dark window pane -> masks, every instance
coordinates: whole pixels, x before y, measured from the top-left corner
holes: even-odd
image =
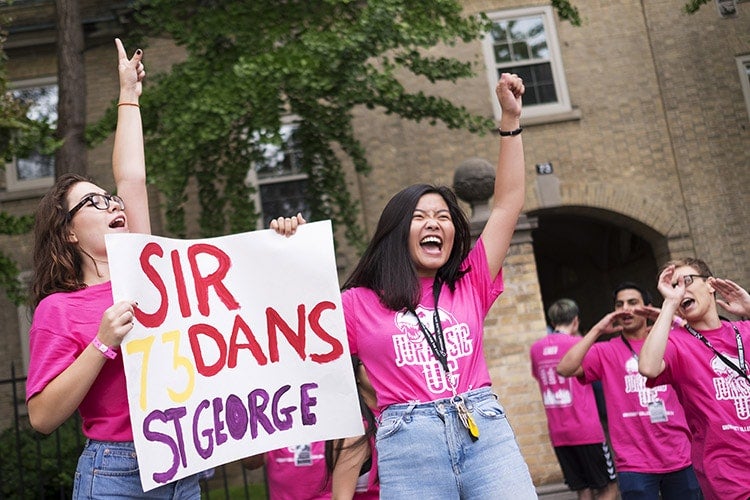
[[[307,179],[271,183],[269,184],[263,184],[259,186],[261,202],[262,217],[264,222],[264,227],[269,227],[270,221],[274,218],[281,216],[291,216],[301,212],[306,219],[310,221],[310,213],[309,204],[307,200]]]
[[[511,54],[509,46],[504,43],[495,46],[495,59],[497,63],[505,63],[511,61]]]
[[[53,156],[43,155],[38,152],[33,152],[28,158],[18,158],[16,162],[16,179],[19,181],[32,180],[46,177],[50,177],[54,175],[54,166],[55,164]]]
[[[551,67],[549,63],[537,64],[503,68],[501,72],[517,73],[524,81],[525,91],[523,99],[525,105],[529,105],[553,103],[558,101],[555,88]]]

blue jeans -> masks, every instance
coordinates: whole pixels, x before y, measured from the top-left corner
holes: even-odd
[[[131,499],[136,498],[160,500],[173,499],[200,499],[200,488],[197,475],[190,476],[143,493],[134,442],[108,442],[88,440],[78,461],[73,490],[73,499]]]
[[[437,499],[508,499],[517,500],[536,499],[537,495],[529,473],[503,409],[489,387],[463,393],[466,406],[479,429],[479,438],[475,441],[461,422],[456,409],[449,398],[426,403],[409,403],[390,405],[381,415],[376,437],[381,500],[413,498],[422,500]]]
[[[701,491],[692,466],[669,473],[659,473],[617,472],[617,478],[622,500],[659,500],[661,492],[661,500],[699,500],[703,498]]]

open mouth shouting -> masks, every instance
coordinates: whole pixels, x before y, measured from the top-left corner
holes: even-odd
[[[119,215],[116,217],[110,222],[109,227],[112,228],[124,228],[126,220],[124,215]]]

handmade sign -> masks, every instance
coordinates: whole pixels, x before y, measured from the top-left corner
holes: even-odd
[[[296,444],[359,435],[363,429],[345,331],[330,221],[302,225],[294,236],[288,238],[267,230],[199,240],[178,240],[139,234],[107,235],[106,240],[114,300],[135,300],[135,325],[121,346],[126,375],[131,419],[144,492],[197,472],[251,455]]]

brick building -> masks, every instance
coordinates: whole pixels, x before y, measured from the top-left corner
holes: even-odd
[[[499,70],[521,73],[528,85],[523,122],[527,170],[526,209],[505,267],[506,289],[486,322],[486,350],[492,375],[537,485],[560,481],[561,474],[548,440],[544,413],[528,360],[529,346],[545,332],[545,306],[560,297],[574,298],[582,307],[582,329],[586,330],[612,307],[609,290],[620,281],[631,278],[653,289],[658,266],[670,258],[697,256],[706,260],[715,272],[750,288],[750,247],[744,239],[750,214],[750,190],[740,178],[750,167],[750,2],[739,2],[735,17],[721,17],[713,1],[691,17],[682,12],[683,0],[575,0],[584,21],[580,28],[559,20],[546,0],[464,0],[466,13],[486,12],[497,24],[485,41],[438,50],[476,63],[477,77],[460,83],[432,86],[421,80],[404,80],[406,87],[443,95],[479,114],[498,117],[492,90]],[[365,182],[350,172],[350,189],[363,208],[362,224],[371,233],[387,199],[402,186],[417,182],[452,183],[456,167],[470,158],[497,159],[497,139],[410,122],[364,109],[357,111],[355,123],[374,169]],[[19,88],[54,86],[56,73],[53,1],[19,0],[0,11],[14,16],[7,45],[9,80]],[[120,33],[125,3],[81,0],[86,34],[87,118],[94,122],[118,93],[112,38]],[[31,212],[51,180],[37,171],[28,180],[11,165],[0,185],[0,209],[17,214]],[[24,366],[26,314],[1,297],[0,366]],[[165,71],[184,54],[167,40],[153,39],[145,52],[149,74]],[[89,172],[105,187],[111,187],[111,139],[88,153]],[[30,237],[0,237],[0,246],[30,270]],[[154,191],[154,233],[164,234],[159,193]],[[350,270],[357,256],[343,253],[339,260],[342,276]],[[0,414],[7,415],[11,399],[0,394]]]

